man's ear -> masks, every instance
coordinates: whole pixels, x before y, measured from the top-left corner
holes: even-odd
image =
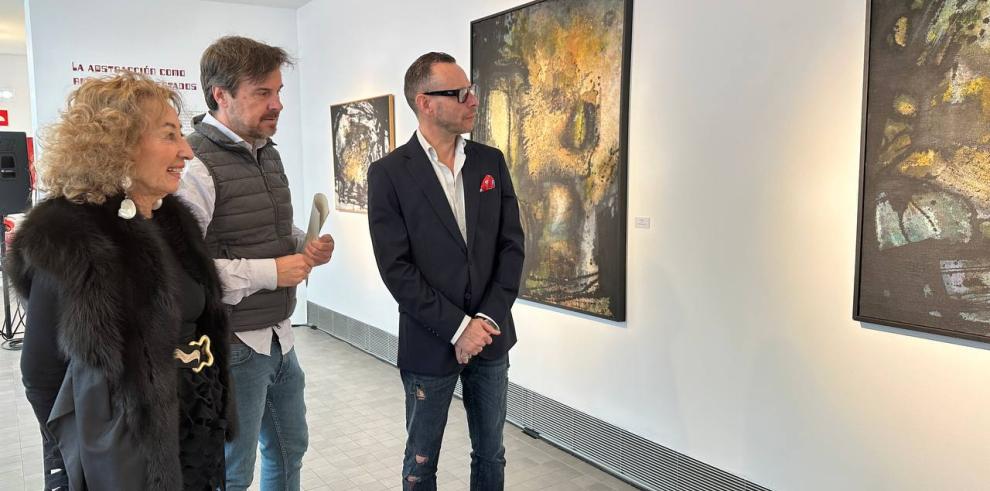
[[[430,98],[423,94],[417,94],[415,102],[417,109],[417,113],[422,114],[431,114],[432,109],[431,104]]]
[[[214,99],[220,107],[227,107],[229,104],[229,100],[230,94],[223,88],[218,86],[214,86],[210,89],[212,90],[212,95]]]

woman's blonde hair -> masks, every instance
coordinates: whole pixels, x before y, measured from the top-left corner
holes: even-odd
[[[131,72],[121,72],[112,77],[88,79],[69,96],[66,110],[62,112],[60,121],[47,128],[43,134],[42,153],[39,164],[42,184],[50,197],[63,197],[73,202],[101,204],[110,196],[124,192],[124,181],[134,165],[133,156],[143,133],[155,116],[148,114],[158,108],[164,110],[170,104],[177,112],[181,110],[181,98],[177,93],[145,76]]]

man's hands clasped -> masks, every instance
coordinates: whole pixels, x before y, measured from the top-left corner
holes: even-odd
[[[483,348],[493,342],[493,336],[501,335],[500,331],[481,318],[473,318],[455,343],[455,352],[457,359],[460,364],[467,364],[471,358],[481,352]]]

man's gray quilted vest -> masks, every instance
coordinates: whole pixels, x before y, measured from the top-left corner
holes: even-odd
[[[275,258],[296,253],[290,192],[280,157],[271,141],[259,150],[257,160],[251,155],[251,151],[235,143],[213,126],[203,123],[201,115],[193,119],[194,132],[186,137],[195,155],[209,170],[214,181],[216,193],[215,210],[205,237],[208,249],[214,258],[233,259]],[[288,318],[295,308],[295,287],[259,291],[241,300],[230,312],[230,326],[233,331],[246,331],[270,327]]]

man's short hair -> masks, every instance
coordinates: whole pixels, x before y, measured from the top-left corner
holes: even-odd
[[[201,82],[207,105],[212,112],[218,109],[218,104],[212,93],[213,87],[221,87],[235,97],[241,81],[261,82],[271,72],[285,65],[291,66],[293,63],[286,51],[281,48],[267,45],[248,38],[237,36],[227,36],[219,39],[205,50],[200,60]]]
[[[430,82],[432,71],[432,65],[439,63],[456,63],[455,58],[448,54],[440,52],[429,52],[416,59],[406,72],[404,80],[404,94],[407,102],[414,112],[417,112],[415,101],[418,94],[425,90],[425,86]]]

